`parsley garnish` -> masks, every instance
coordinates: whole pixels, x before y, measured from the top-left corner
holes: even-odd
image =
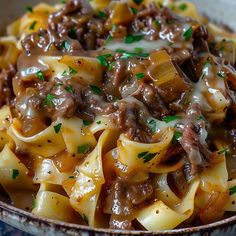
[[[125,40],[124,38],[124,42],[127,44],[130,44],[136,42],[137,42],[143,39],[144,35],[126,35]]]
[[[91,121],[83,120],[83,124],[84,126],[88,126],[93,123]]]
[[[99,61],[101,65],[105,66],[109,66],[108,59],[109,58],[113,57],[112,56],[112,54],[103,54],[105,55],[101,55],[96,58],[99,60]]]
[[[32,208],[33,210],[36,206],[36,199],[34,195],[32,195]]]
[[[188,7],[186,3],[182,3],[179,5],[179,9],[183,11],[185,11],[187,8]]]
[[[98,13],[98,17],[101,18],[105,18],[106,17],[106,13],[103,11],[99,11]]]
[[[90,145],[88,144],[84,144],[86,145],[79,146],[78,149],[78,153],[80,154],[84,154],[88,153],[90,149]]]
[[[60,46],[60,48],[62,48],[63,50],[63,48],[68,52],[70,50],[71,46],[69,42],[65,41],[63,41]]]
[[[54,106],[53,100],[56,98],[55,95],[49,94],[48,93],[44,101],[46,105],[50,107]]]
[[[230,153],[230,149],[227,147],[224,148],[218,151],[218,154],[222,155],[220,154],[227,155]]]
[[[143,159],[144,163],[146,163],[150,161],[155,157],[157,153],[141,152],[143,153],[139,153],[138,156],[139,159]]]
[[[101,121],[98,121],[95,123],[100,124],[101,124]]]
[[[204,120],[204,116],[203,115],[199,115],[197,118],[197,120]]]
[[[178,119],[182,119],[181,118],[180,116],[167,116],[162,119],[162,120],[167,123],[171,122]]]
[[[232,186],[234,187],[229,188],[229,194],[232,195],[236,193],[236,186]]]
[[[224,79],[226,76],[224,71],[222,70],[218,72],[217,71],[217,76]]]
[[[64,4],[68,1],[65,0],[61,0],[61,3]]]
[[[123,53],[120,58],[121,59],[126,59],[134,57],[138,57],[143,58],[149,57],[149,54],[147,53],[135,53],[123,52]]]
[[[149,128],[150,128],[153,133],[156,132],[157,128],[157,122],[153,119],[151,119],[147,121],[147,124]]]
[[[189,28],[184,32],[183,36],[184,36],[186,41],[188,41],[192,38],[193,32],[193,28],[191,27]]]
[[[138,13],[138,10],[136,8],[130,7],[131,11],[134,15]]]
[[[181,132],[175,131],[172,141],[174,142],[172,143],[175,143],[180,140],[183,135]]]
[[[41,70],[39,70],[36,74],[39,80],[44,81],[45,79],[43,74]]]
[[[32,13],[33,12],[33,8],[29,6],[26,6],[25,8],[27,11]]]
[[[88,220],[87,216],[84,214],[81,215],[83,221],[84,221],[87,225],[89,221]]]
[[[70,38],[75,39],[77,38],[77,32],[76,28],[72,28],[70,29],[68,34]]]
[[[143,74],[145,73],[140,73],[136,74],[136,79],[139,80],[143,79],[145,75]]]
[[[74,177],[76,176],[70,176],[67,178],[72,179],[76,178]]]
[[[55,133],[59,133],[62,125],[62,123],[58,123],[58,124],[54,126],[54,129]]]
[[[133,1],[136,5],[140,5],[143,1],[144,0],[133,0]]]
[[[69,85],[65,87],[65,90],[70,93],[74,93],[74,89],[73,89],[72,85]]]
[[[30,26],[29,28],[30,30],[34,30],[37,23],[37,21],[33,21]]]
[[[62,76],[68,76],[72,75],[77,74],[77,70],[76,70],[70,66],[69,67],[69,71],[64,71],[62,74]]]
[[[143,50],[142,48],[136,48],[134,49],[135,53],[140,54],[144,51]]]
[[[90,85],[91,90],[96,94],[100,95],[102,91],[100,88],[94,85]]]
[[[12,172],[12,179],[16,180],[15,179],[19,176],[19,170],[17,169],[13,169]]]

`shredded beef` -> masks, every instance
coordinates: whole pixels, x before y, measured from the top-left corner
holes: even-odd
[[[15,66],[11,65],[8,68],[4,69],[0,72],[0,107],[4,106],[2,105],[6,105],[13,106],[14,104],[14,100],[15,96],[13,91],[12,80],[16,73],[16,69]]]

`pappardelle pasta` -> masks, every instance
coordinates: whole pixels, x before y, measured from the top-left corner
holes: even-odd
[[[42,217],[100,228],[107,228],[129,230],[168,230],[211,223],[229,216],[236,210],[236,125],[234,116],[236,112],[236,82],[235,53],[236,35],[224,27],[219,27],[197,13],[196,6],[187,1],[135,0],[120,1],[80,0],[68,0],[53,6],[41,3],[34,7],[27,6],[25,15],[8,26],[6,36],[0,38],[0,184],[13,205]]]

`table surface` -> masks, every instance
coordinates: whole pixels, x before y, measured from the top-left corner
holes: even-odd
[[[25,233],[10,226],[0,221],[0,236],[30,236],[30,234]]]

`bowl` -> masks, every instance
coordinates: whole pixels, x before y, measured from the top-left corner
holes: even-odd
[[[157,235],[162,236],[173,235],[210,236],[219,236],[223,235],[232,236],[236,236],[236,215],[228,218],[211,224],[188,228],[153,232],[147,231],[123,231],[107,229],[94,229],[87,226],[83,226],[39,217],[32,214],[16,208],[8,204],[7,202],[0,198],[0,220],[23,231],[27,232],[33,235],[62,236],[68,235],[72,236],[77,235],[85,236],[116,235]],[[201,12],[215,22],[225,25],[236,31],[236,13],[235,15],[236,4],[236,0],[218,0],[217,2],[210,0],[192,0],[198,7]],[[37,0],[23,0],[19,1],[15,0],[0,0],[0,14],[1,18],[0,25],[0,31],[3,35],[6,25],[8,24],[21,15],[25,12],[24,6],[31,6],[40,2]],[[43,0],[43,2],[53,3],[58,1]],[[1,191],[0,196],[1,198]]]

